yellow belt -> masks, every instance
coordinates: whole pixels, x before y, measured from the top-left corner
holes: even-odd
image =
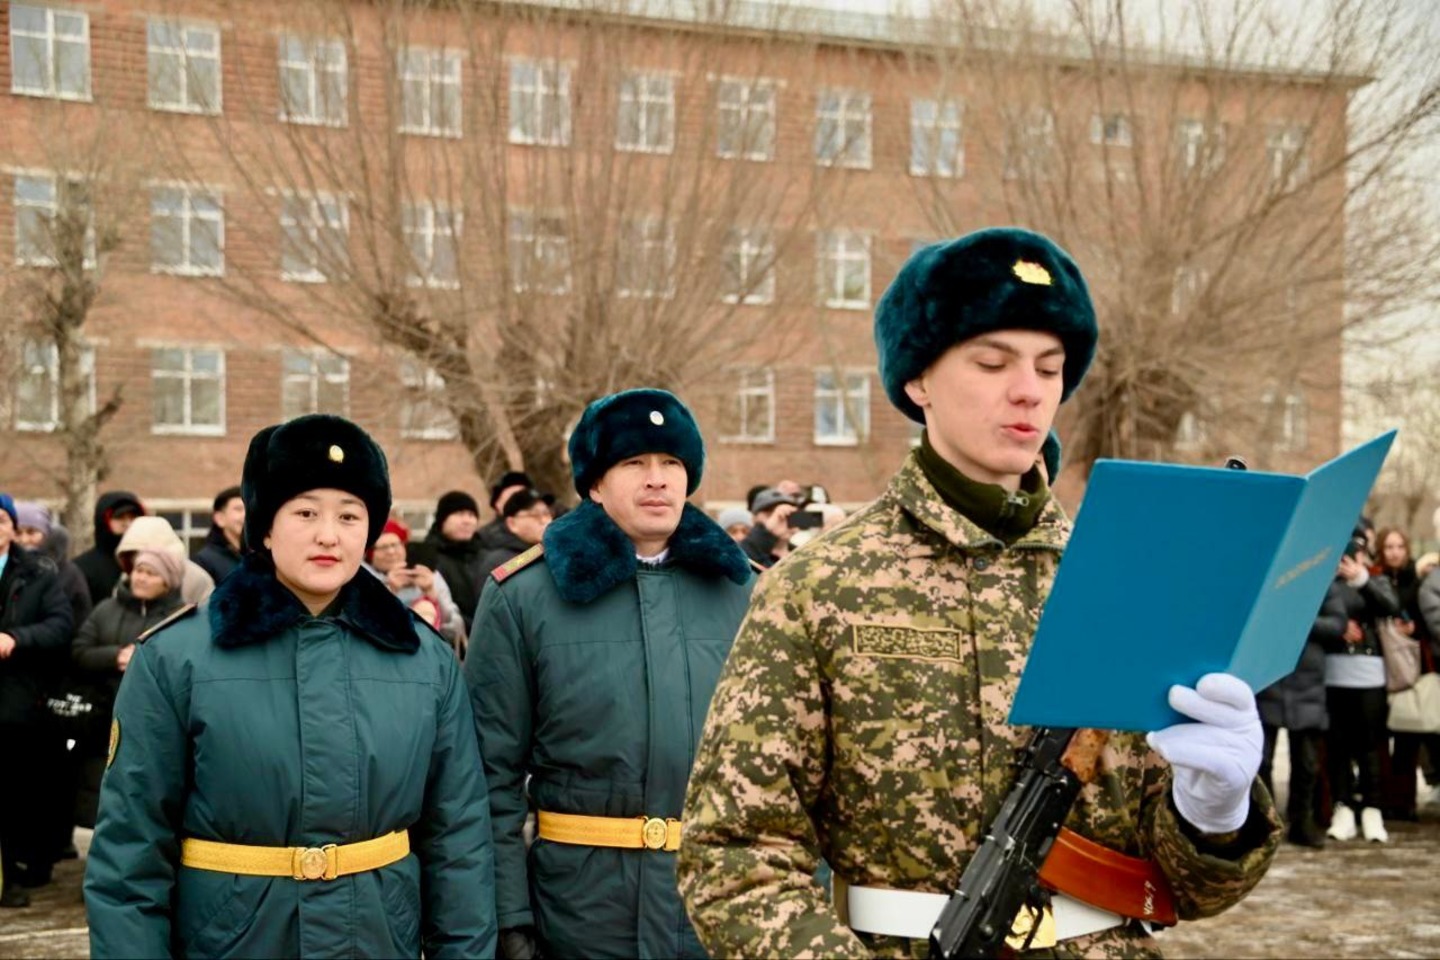
[[[540,811],[538,817],[538,836],[543,839],[568,844],[618,848],[674,851],[679,849],[681,835],[681,820],[639,816],[626,818],[573,815]]]
[[[410,853],[408,831],[397,831],[371,840],[342,845],[330,844],[318,847],[270,847],[234,844],[190,838],[182,842],[182,864],[193,868],[225,873],[259,876],[290,877],[296,880],[332,880],[342,876],[375,870],[403,859]]]

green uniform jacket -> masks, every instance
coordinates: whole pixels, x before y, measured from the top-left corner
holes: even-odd
[[[1070,525],[1056,503],[1046,504],[1033,529],[1008,548],[944,503],[911,455],[879,500],[765,573],[715,695],[690,785],[679,868],[680,886],[702,942],[717,956],[924,956],[924,941],[856,934],[846,927],[811,878],[821,855],[848,884],[950,894],[1012,784],[1014,753],[1031,731],[1005,722]],[[1103,755],[1100,776],[1084,789],[1067,823],[1072,830],[1127,854],[1154,858],[1171,882],[1182,919],[1215,914],[1236,902],[1263,876],[1279,839],[1273,803],[1258,782],[1252,793],[1251,817],[1228,859],[1198,849],[1169,802],[1169,768],[1137,734],[1114,734]],[[1061,942],[1060,956],[1159,956],[1157,944],[1135,924]]]
[[[502,929],[534,925],[549,957],[703,957],[675,888],[675,853],[580,846],[537,840],[527,854],[521,831],[527,812],[526,788],[541,811],[613,817],[680,818],[688,776],[712,692],[748,601],[753,575],[737,546],[699,510],[687,504],[664,564],[637,565],[633,545],[602,510],[588,501],[548,527],[543,549],[523,555],[487,578],[465,664],[490,791],[495,840],[498,920]]]
[[[98,822],[89,854],[85,884],[92,957],[419,957],[494,956],[493,863],[484,778],[459,668],[449,645],[411,616],[376,579],[361,570],[324,615],[313,618],[271,574],[249,559],[217,588],[206,607],[163,628],[137,647],[117,696],[111,765],[104,777]],[[408,829],[412,853],[390,866],[329,881],[235,875],[180,866],[180,842],[185,837],[261,846],[316,846],[357,842]]]

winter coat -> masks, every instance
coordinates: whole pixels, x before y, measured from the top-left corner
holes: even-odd
[[[68,529],[61,524],[52,522],[50,530],[38,551],[50,559],[57,569],[62,588],[71,605],[73,621],[77,626],[83,624],[93,610],[93,604],[84,575],[69,558],[71,539]]]
[[[1435,567],[1418,586],[1416,604],[1419,612],[1431,637],[1432,649],[1437,655],[1437,661],[1440,661],[1440,566]]]
[[[467,633],[472,629],[481,588],[485,576],[488,572],[482,565],[484,548],[478,537],[467,541],[455,541],[441,535],[438,525],[430,530],[424,542],[433,546],[437,550],[436,568],[444,577],[464,620]]]
[[[181,587],[181,595],[185,603],[199,604],[209,597],[216,583],[206,570],[186,556],[184,543],[166,520],[161,517],[137,517],[115,547],[117,561],[120,554],[148,550],[166,551],[184,560],[184,576]]]
[[[545,529],[543,547],[489,576],[464,666],[489,781],[496,850],[497,912],[501,929],[535,926],[546,957],[703,957],[676,889],[674,852],[604,848],[537,840],[527,854],[522,835],[528,794],[540,811],[610,817],[681,818],[685,786],[713,688],[745,608],[754,576],[734,542],[698,508],[686,505],[663,564],[637,564],[634,545],[599,506],[587,501]]]
[[[811,878],[822,857],[846,884],[949,895],[1011,788],[1016,753],[1032,732],[1007,721],[1038,621],[1071,526],[1053,498],[1044,505],[1033,527],[1008,546],[944,502],[912,453],[879,499],[764,573],[716,690],[690,781],[678,876],[691,919],[712,956],[910,957],[917,942],[850,930]],[[1152,859],[1169,881],[1182,920],[1217,914],[1239,901],[1261,879],[1279,843],[1280,825],[1272,800],[1258,779],[1252,786],[1249,816],[1227,857],[1200,847],[1170,803],[1171,770],[1138,733],[1115,733],[1102,754],[1096,781],[1083,787],[1066,823],[1075,833],[1131,856]],[[1136,923],[1066,940],[1059,956],[1159,957],[1159,945]]]
[[[481,527],[476,533],[476,537],[480,542],[484,551],[498,549],[506,543],[509,536],[513,536],[504,522],[503,517],[497,515]]]
[[[1354,620],[1362,629],[1364,637],[1359,643],[1350,644],[1341,636],[1324,640],[1322,644],[1329,655],[1382,657],[1382,648],[1376,624],[1380,618],[1398,616],[1400,608],[1393,584],[1387,577],[1372,574],[1361,587],[1353,587],[1337,576],[1337,589],[1347,620]]]
[[[207,535],[205,543],[192,559],[200,567],[209,575],[215,584],[219,583],[239,566],[243,555],[230,544],[223,530],[213,525]]]
[[[498,535],[491,539],[496,544],[483,554],[480,566],[485,571],[487,576],[493,570],[530,549],[532,545],[521,539],[507,528],[503,528],[503,535]]]
[[[761,567],[768,568],[774,565],[779,558],[772,552],[779,540],[757,519],[739,545],[747,557]]]
[[[133,505],[143,511],[143,505],[136,495],[127,491],[110,491],[101,495],[97,501],[93,516],[94,530],[94,544],[91,549],[75,558],[74,562],[85,578],[93,606],[111,595],[122,573],[121,569],[115,557],[115,550],[120,541],[120,536],[111,532],[108,525],[111,513],[122,505]]]
[[[1336,581],[1332,581],[1293,672],[1257,694],[1257,703],[1262,720],[1266,724],[1294,731],[1326,731],[1328,727],[1325,687],[1325,667],[1326,647],[1341,639],[1346,626],[1346,612],[1343,596]]]
[[[15,638],[16,648],[9,657],[0,661],[0,737],[34,734],[3,729],[8,726],[30,724],[40,717],[43,697],[59,673],[74,629],[73,615],[53,564],[43,556],[11,543],[4,571],[0,573],[0,631]]]
[[[370,576],[360,571],[322,615],[312,616],[260,561],[249,557],[204,606],[151,634],[135,651],[117,697],[111,754],[84,882],[93,958],[146,956],[263,957],[298,956],[490,957],[495,950],[489,811],[468,701],[453,651]],[[303,847],[360,842],[407,829],[412,853],[387,866],[326,881],[241,875],[181,866],[180,845],[188,837],[245,845]]]
[[[449,641],[462,643],[469,638],[464,633],[463,621],[447,582],[437,570],[434,574],[433,599],[440,611],[441,623],[438,631]],[[410,586],[397,593],[391,591],[405,607],[410,608],[424,596],[418,587]],[[364,563],[362,568],[378,579],[390,589],[384,575],[370,563]]]

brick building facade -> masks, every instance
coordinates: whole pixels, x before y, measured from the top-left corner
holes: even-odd
[[[427,15],[399,57],[367,4],[332,38],[312,20],[288,27],[289,10],[220,3],[36,2],[0,7],[0,75],[10,80],[0,106],[0,286],[54,269],[44,227],[72,190],[94,197],[101,288],[85,328],[98,404],[118,392],[124,403],[104,434],[112,465],[106,485],[135,490],[183,527],[204,529],[212,492],[237,481],[247,442],[260,427],[311,409],[345,413],[373,432],[390,453],[397,501],[417,521],[445,489],[485,490],[445,411],[426,405],[426,372],[348,321],[342,293],[325,290],[324,245],[363,246],[354,194],[297,194],[234,162],[263,151],[271,131],[310,127],[317,142],[400,112],[398,137],[461,142],[475,133],[467,104],[490,93],[498,97],[519,194],[534,155],[681,154],[699,140],[710,159],[757,168],[766,182],[790,184],[762,232],[741,234],[704,257],[722,272],[715,308],[760,332],[685,389],[706,430],[711,459],[700,495],[710,506],[738,501],[752,484],[787,477],[826,484],[837,501],[855,503],[876,495],[918,434],[889,404],[875,374],[870,311],[900,263],[917,243],[1015,217],[1001,187],[1014,176],[1016,141],[993,114],[934,65],[916,65],[879,18],[834,19],[831,32],[775,31],[761,43],[753,30],[648,24],[628,29],[636,70],[607,92],[580,74],[591,60],[573,49],[578,32],[620,28],[579,16],[532,20],[452,57],[445,38],[459,25],[450,13]],[[471,252],[496,230],[527,251],[523,282],[512,263],[499,282],[538,302],[561,304],[582,266],[574,237],[548,236],[541,212],[504,213],[491,231],[477,211],[465,211],[465,231],[444,207],[407,204],[404,238],[425,269],[419,285],[443,289],[490,284]],[[47,471],[58,469],[54,356],[23,328],[25,315],[11,299],[1,320],[13,373],[0,430],[0,487],[21,497],[56,499]],[[1338,408],[1328,393],[1303,391],[1280,398],[1281,434],[1296,465],[1314,464],[1338,448]],[[1094,160],[1128,134],[1124,116],[1099,113],[1080,99],[1072,112],[1093,136]],[[89,159],[123,152],[127,172],[94,184]],[[298,329],[277,306],[302,296],[308,327]],[[669,282],[687,288],[692,264],[682,255]],[[1182,424],[1180,449],[1202,431],[1191,418]],[[1344,90],[1304,94],[1337,100],[1343,127]],[[1338,371],[1338,339],[1319,345]],[[619,244],[644,247],[651,238],[640,232]],[[1338,320],[1338,301],[1314,306]],[[615,283],[640,283],[617,267]],[[564,278],[542,278],[563,260]],[[482,13],[465,30],[489,29]],[[1073,500],[1078,477],[1061,487]]]

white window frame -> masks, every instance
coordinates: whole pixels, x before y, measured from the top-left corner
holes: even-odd
[[[1176,126],[1176,137],[1181,170],[1188,176],[1211,176],[1225,163],[1227,146],[1226,127],[1222,124],[1209,124],[1200,118],[1189,117],[1178,120]]]
[[[557,60],[515,57],[509,61],[509,94],[508,139],[510,143],[520,145],[569,147],[572,134],[571,65]],[[547,100],[551,102],[552,129],[542,129],[542,118],[547,116],[545,106]],[[529,83],[517,74],[523,70],[531,71],[535,82]]]
[[[727,289],[722,295],[723,302],[731,304],[764,305],[774,303],[776,286],[776,249],[772,233],[764,228],[737,228],[729,232],[722,255],[723,282]],[[737,262],[738,270],[730,271],[732,256]],[[735,288],[729,288],[732,278],[736,281]]]
[[[405,203],[402,215],[402,233],[410,258],[410,270],[407,276],[407,285],[450,290],[459,289],[461,285],[459,247],[463,229],[463,212],[442,204],[429,201]],[[451,246],[455,276],[451,278],[437,276],[434,271],[437,244],[447,240]],[[448,227],[442,229],[441,221],[448,218]],[[416,240],[422,244],[417,250]]]
[[[54,252],[53,233],[41,238],[49,248],[49,253],[43,252],[43,247],[36,245],[42,252],[27,254],[24,249],[22,210],[37,210],[43,219],[53,222],[58,215],[61,207],[60,195],[62,182],[72,187],[88,187],[85,180],[78,176],[64,176],[46,171],[14,171],[13,194],[14,214],[15,264],[21,266],[55,268],[61,264]],[[82,268],[93,271],[97,262],[93,199],[88,199],[86,205],[89,214],[86,232]],[[43,202],[19,197],[21,179],[48,183],[52,199]]]
[[[871,170],[873,156],[873,115],[871,94],[864,91],[836,88],[826,88],[817,93],[815,140],[814,147],[816,163],[820,166]],[[851,140],[850,129],[853,123],[860,126],[860,136]],[[841,134],[839,140],[829,134]],[[857,154],[856,143],[862,148]]]
[[[911,149],[909,165],[910,174],[917,177],[962,178],[965,173],[964,126],[964,102],[956,99],[936,98],[912,98],[910,114]],[[953,133],[955,144],[953,156],[947,157],[940,152],[946,133]],[[922,103],[929,106],[933,112],[929,118],[919,116]],[[923,144],[923,149],[916,151]]]
[[[1308,427],[1309,403],[1304,391],[1288,391],[1279,396],[1274,390],[1263,393],[1261,403],[1268,413],[1273,413],[1273,406],[1278,402],[1282,404],[1277,423],[1278,428],[1274,439],[1275,449],[1282,452],[1294,452],[1306,450],[1309,442]]]
[[[59,8],[35,4],[23,4],[11,3],[9,13],[10,56],[13,94],[86,102],[92,100],[93,78],[92,74],[90,22],[88,13],[68,8]],[[61,90],[57,70],[57,44],[70,43],[83,46],[85,55],[84,89],[80,91]],[[15,55],[18,44],[32,42],[43,46],[42,64],[46,71],[45,84],[39,87],[23,85],[16,71],[19,60]],[[44,11],[45,19],[45,33],[34,33],[17,26],[16,10]],[[78,18],[83,26],[83,36],[73,39],[68,34],[64,40],[56,29],[56,17]]]
[[[618,90],[617,103],[615,147],[617,151],[657,154],[671,154],[674,148],[676,117],[676,79],[673,73],[666,71],[627,71],[621,78]],[[637,121],[633,128],[636,139],[632,142],[625,139],[631,128],[624,122],[627,106],[636,112]],[[651,130],[651,106],[660,106],[660,131]],[[660,90],[651,85],[656,83],[661,84]]]
[[[720,442],[730,444],[775,444],[776,401],[775,370],[770,367],[737,366],[730,369],[736,379],[735,390],[727,396],[727,402],[738,407],[736,421],[738,432],[720,436]],[[751,430],[752,415],[751,406],[755,398],[763,398],[765,402],[765,415],[759,430]]]
[[[1003,169],[1003,179],[1016,180],[1028,175],[1040,180],[1050,179],[1052,175],[1050,167],[1056,147],[1056,122],[1054,112],[1048,108],[1035,106],[1017,118],[1007,128]]]
[[[342,40],[325,37],[307,37],[293,33],[282,33],[278,40],[277,62],[280,101],[279,118],[285,122],[303,125],[345,127],[348,122],[348,52]],[[308,113],[292,112],[293,104],[287,103],[285,77],[287,68],[305,72],[308,91]],[[324,85],[319,82],[321,73],[337,75],[340,97],[337,116],[325,115]],[[288,46],[292,43],[300,44],[305,50],[305,58],[297,60],[288,59]],[[322,63],[322,48],[326,53]]]
[[[218,277],[225,275],[225,208],[220,191],[200,185],[177,183],[152,183],[150,187],[151,195],[151,273],[196,277]],[[173,266],[157,262],[153,229],[157,215],[155,210],[156,192],[162,190],[178,192],[183,200],[180,218],[180,239],[183,262]],[[219,261],[215,267],[194,263],[193,226],[195,221],[214,223]],[[198,196],[213,201],[216,209],[213,213],[195,208],[195,202]]]
[[[401,382],[407,392],[400,406],[400,433],[404,439],[435,441],[453,441],[459,437],[459,427],[447,406],[435,395],[443,395],[446,385],[443,377],[430,367],[424,367],[408,358],[401,361]],[[417,406],[423,406],[429,413],[427,424],[418,428],[411,425]]]
[[[147,106],[156,111],[204,115],[217,115],[222,112],[223,80],[221,38],[219,28],[211,24],[168,20],[163,18],[150,18],[147,22]],[[180,87],[178,99],[167,101],[158,98],[151,65],[157,55],[179,58],[180,67],[178,72]],[[190,63],[199,60],[214,60],[215,88],[213,102],[203,96],[198,98],[192,97],[193,78]],[[180,47],[158,45],[150,31],[154,24],[164,24],[180,32]],[[212,51],[191,48],[192,35],[207,34],[213,41]]]
[[[867,310],[871,307],[873,273],[871,254],[872,238],[869,233],[856,230],[837,229],[818,232],[817,241],[818,280],[823,306],[834,309]],[[845,293],[845,264],[855,262],[862,263],[864,271],[864,297],[859,299],[846,298]]]
[[[146,497],[145,504],[152,514],[167,519],[186,547],[188,553],[192,553],[203,546],[213,523],[212,500],[163,499]]]
[[[407,46],[398,52],[396,70],[400,91],[400,115],[399,132],[412,135],[457,138],[463,135],[462,87],[463,65],[460,51],[420,46]],[[423,90],[421,101],[422,122],[416,125],[407,122],[411,82],[418,82]],[[434,99],[437,89],[444,100],[453,97],[453,122],[434,116]]]
[[[572,285],[569,239],[564,216],[513,207],[507,217],[507,238],[511,289],[517,293],[530,292],[557,295],[569,294]],[[551,279],[547,265],[563,264],[563,274],[557,283],[544,281]],[[541,232],[537,229],[543,224],[559,224],[559,232]]]
[[[617,247],[616,292],[621,297],[637,299],[670,298],[675,294],[677,253],[673,223],[667,219],[656,217],[627,219],[622,224],[620,241]],[[626,285],[639,275],[624,277],[626,258],[640,255],[639,263],[648,286],[642,288]],[[649,284],[655,277],[650,258],[658,250],[663,259],[663,288],[658,289]]]
[[[329,193],[305,193],[283,192],[280,214],[281,238],[281,278],[287,282],[308,283],[327,283],[331,279],[324,269],[326,265],[320,238],[322,230],[338,231],[342,241],[337,249],[348,263],[348,204],[343,196]],[[300,239],[304,241],[303,249],[309,251],[309,268],[302,272],[287,270],[284,264],[287,242],[287,231],[291,228],[302,232]],[[308,215],[303,221],[289,215],[288,204],[295,201],[305,202]],[[332,222],[325,215],[326,203],[333,203],[339,214],[338,222]]]
[[[1308,176],[1309,162],[1307,149],[1309,136],[1309,130],[1302,124],[1288,123],[1274,125],[1267,131],[1266,146],[1267,165],[1269,170],[1268,182],[1272,188],[1288,191],[1293,190]]]
[[[150,372],[152,388],[151,433],[157,435],[223,436],[226,432],[227,411],[226,352],[215,346],[151,346]],[[164,424],[156,422],[153,396],[154,384],[161,379],[178,379],[184,382],[183,398],[184,422],[179,424]],[[194,423],[193,385],[198,381],[214,381],[218,383],[218,424]],[[180,371],[159,370],[156,365],[156,353],[167,350],[181,351],[185,357],[184,369]],[[202,352],[215,354],[217,358],[216,372],[194,371],[195,355]]]
[[[1128,148],[1133,146],[1133,131],[1129,116],[1121,112],[1104,113],[1092,113],[1090,132],[1091,143],[1098,146],[1107,146],[1117,148]]]
[[[818,446],[858,446],[868,438],[870,427],[870,376],[868,370],[861,368],[839,368],[828,366],[814,369],[814,406],[813,443]],[[836,422],[842,429],[834,435],[825,435],[820,432],[822,407],[828,403],[838,415]],[[851,422],[851,404],[853,404],[859,422]],[[831,377],[831,385],[827,387],[821,383],[824,377]]]
[[[310,413],[329,413],[348,417],[350,406],[350,362],[348,358],[328,351],[284,349],[281,358],[281,417],[286,420]],[[319,401],[321,383],[340,387],[342,396],[341,408],[337,410],[321,410]],[[308,394],[308,401],[302,409],[287,409],[287,387],[304,386]],[[309,365],[306,371],[291,371],[289,361],[304,361]],[[324,370],[321,365],[326,362],[339,362],[339,370]]]
[[[779,85],[774,79],[756,78],[720,77],[716,86],[716,155],[720,158],[765,162],[774,161],[777,133],[777,106]],[[731,131],[736,142],[727,144],[727,133]],[[757,126],[762,136],[751,136]]]
[[[58,350],[54,343],[28,340],[21,343],[20,366],[16,373],[13,392],[14,415],[13,420],[14,429],[19,432],[54,432],[60,426],[60,386],[58,364]],[[44,393],[42,400],[49,409],[46,420],[28,420],[22,418],[20,393],[23,382],[31,378],[40,379],[36,389]],[[95,352],[93,346],[84,346],[81,355],[82,372],[87,380],[88,413],[94,414],[96,406]],[[31,357],[31,353],[42,356]]]

